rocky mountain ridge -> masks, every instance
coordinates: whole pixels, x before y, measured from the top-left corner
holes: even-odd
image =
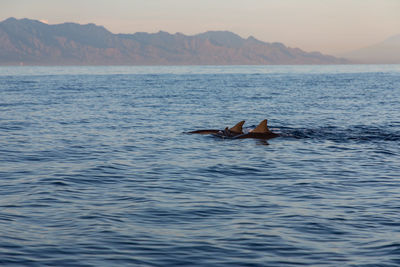
[[[0,22],[0,65],[139,65],[258,65],[281,64],[339,64],[348,63],[347,60],[325,55],[318,52],[306,52],[298,48],[290,48],[280,43],[271,43],[263,42],[252,37],[246,39],[227,31],[211,31],[191,36],[179,33],[173,34],[161,31],[156,33],[113,34],[104,27],[93,24],[82,25],[74,23],[65,23],[53,25],[46,24],[36,20],[11,18]]]

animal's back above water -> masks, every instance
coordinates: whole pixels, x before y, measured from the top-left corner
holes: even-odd
[[[244,134],[233,137],[233,139],[244,139],[248,138],[259,139],[271,139],[277,137],[281,136],[280,135],[272,132],[262,133],[256,133],[251,132]]]
[[[269,130],[267,124],[267,119],[261,121],[259,125],[254,129],[246,133],[243,132],[243,125],[246,121],[242,121],[236,124],[234,127],[230,128],[227,127],[223,130],[207,129],[209,130],[197,130],[189,132],[191,134],[211,134],[217,137],[235,139],[244,139],[248,138],[259,139],[269,139],[274,138],[279,136],[279,134],[274,133]]]
[[[190,134],[215,134],[219,132],[221,130],[211,129],[208,129],[204,130],[198,130],[187,132]]]

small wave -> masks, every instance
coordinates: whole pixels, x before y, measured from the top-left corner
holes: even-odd
[[[27,121],[11,121],[7,122],[8,121],[4,122],[0,125],[0,130],[9,131],[16,131],[23,130],[26,128],[27,128],[32,125],[32,123]]]
[[[331,126],[324,127],[318,128],[295,128],[283,127],[277,128],[280,132],[282,136],[286,137],[290,137],[298,139],[313,139],[328,140],[337,142],[356,141],[354,142],[383,141],[400,141],[400,131],[394,131],[388,127],[381,128],[374,126],[374,127],[362,125],[363,126],[358,125],[347,128],[343,128]]]

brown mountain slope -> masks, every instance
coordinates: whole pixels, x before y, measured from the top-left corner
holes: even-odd
[[[103,27],[92,24],[82,25],[71,23],[52,25],[45,24],[35,20],[10,18],[0,23],[0,65],[18,65],[22,63],[28,65],[257,65],[280,64],[336,64],[349,63],[345,60],[326,55],[316,52],[308,53],[296,48],[289,48],[280,43],[268,43],[260,41],[252,37],[245,39],[233,33],[225,31],[208,32],[192,36],[180,34],[171,34],[161,31],[157,33],[113,34]]]

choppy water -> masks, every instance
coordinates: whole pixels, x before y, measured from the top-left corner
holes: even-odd
[[[366,66],[151,67],[0,67],[0,265],[57,266],[115,266],[138,265],[165,266],[169,265],[198,266],[400,266],[400,65]],[[281,137],[264,142],[253,140],[223,140],[201,135],[186,135],[184,131],[206,128],[224,128],[244,119],[249,127],[256,125],[266,117],[272,130],[281,133]]]

